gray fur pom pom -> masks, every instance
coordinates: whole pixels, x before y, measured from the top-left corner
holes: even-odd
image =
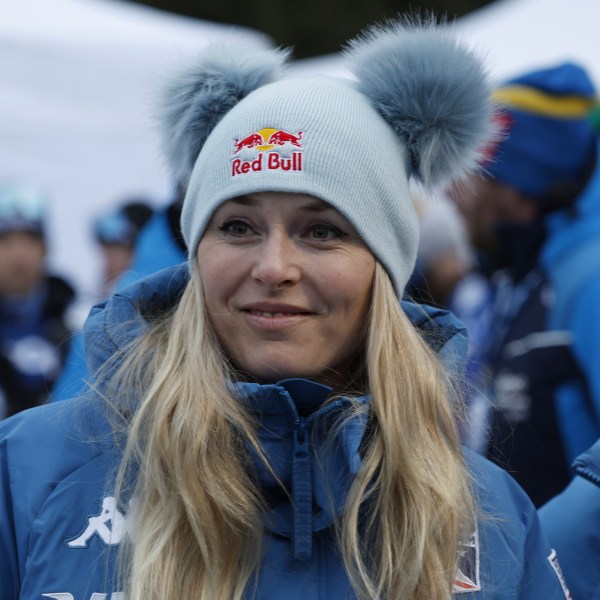
[[[167,82],[159,102],[157,117],[160,125],[163,150],[176,183],[185,186],[188,182],[195,163],[201,149],[209,135],[221,118],[242,99],[254,90],[281,77],[284,66],[289,57],[290,50],[273,50],[257,51],[253,48],[246,51],[226,45],[214,45],[204,51],[198,61],[175,74]]]
[[[390,124],[406,145],[413,175],[427,185],[445,183],[452,179],[459,179],[476,168],[480,153],[492,134],[491,123],[490,83],[483,65],[474,53],[455,41],[446,27],[436,26],[433,22],[419,23],[405,21],[375,27],[359,38],[349,43],[346,53],[351,62],[350,68],[358,80],[359,89],[370,98],[379,112]]]

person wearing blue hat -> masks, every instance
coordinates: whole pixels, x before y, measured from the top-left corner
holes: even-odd
[[[102,252],[103,274],[100,297],[104,298],[110,295],[118,279],[128,271],[133,260],[137,242],[143,229],[152,217],[154,212],[147,200],[129,200],[117,208],[99,216],[94,223],[94,237]]]
[[[93,302],[111,295],[121,278],[127,276],[133,259],[138,239],[154,212],[147,200],[133,198],[102,214],[95,219],[93,226],[94,237],[101,251],[102,261],[102,278],[100,292]],[[59,373],[52,386],[49,398],[50,402],[76,397],[86,390],[89,374],[85,358],[83,337],[80,325],[70,340],[70,347]],[[87,314],[93,303],[88,301],[81,309]]]
[[[45,228],[47,204],[45,196],[37,186],[20,182],[7,182],[0,185],[0,416],[10,416],[22,410],[44,403],[65,359],[69,343],[68,311],[75,298],[75,291],[64,278],[47,273],[45,264],[46,246]]]
[[[0,570],[4,600],[106,598],[136,600],[349,599],[468,600],[559,600],[569,597],[555,554],[542,534],[537,513],[524,492],[506,472],[461,446],[457,426],[461,403],[455,384],[464,367],[465,330],[449,313],[402,299],[417,256],[419,229],[408,178],[433,186],[472,171],[490,130],[489,84],[483,62],[444,27],[431,23],[396,22],[370,30],[352,43],[347,55],[357,80],[328,77],[283,77],[288,51],[249,52],[239,47],[213,47],[169,78],[161,104],[162,141],[176,180],[187,182],[180,223],[188,251],[186,262],[153,275],[119,291],[93,308],[85,326],[86,353],[96,384],[88,396],[35,409],[0,425]]]
[[[600,326],[600,292],[592,291],[600,284],[600,250],[585,231],[595,228],[600,212],[600,189],[596,184],[598,136],[591,118],[597,105],[597,92],[586,70],[572,62],[528,72],[499,86],[492,94],[497,107],[495,120],[501,133],[496,141],[487,147],[483,173],[453,191],[491,282],[493,298],[487,321],[490,325],[482,360],[487,364],[491,413],[487,455],[513,474],[538,507],[563,489],[574,475],[569,463],[600,435],[600,378],[596,365],[600,363],[600,337],[592,333]],[[575,259],[571,248],[584,242]]]

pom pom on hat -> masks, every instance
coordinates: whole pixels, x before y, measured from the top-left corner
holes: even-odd
[[[534,71],[510,80],[495,90],[492,97],[498,106],[498,119],[504,127],[503,139],[491,148],[485,170],[490,177],[513,187],[530,198],[541,199],[555,188],[576,184],[587,175],[596,156],[597,132],[593,122],[593,113],[598,103],[594,86],[584,69],[574,63],[565,63],[553,67]]]
[[[427,185],[436,185],[451,179],[459,179],[475,168],[481,156],[480,151],[492,135],[488,97],[491,92],[487,74],[482,64],[473,53],[462,46],[445,30],[431,21],[420,26],[408,20],[385,27],[376,26],[348,44],[347,55],[353,64],[352,71],[359,81],[359,89],[370,98],[380,113],[390,124],[406,145],[414,175]]]
[[[158,119],[162,126],[162,145],[173,176],[178,184],[186,186],[197,158],[207,138],[218,122],[229,110],[252,91],[282,76],[284,66],[290,55],[290,50],[255,51],[216,44],[207,48],[197,62],[175,73],[167,83],[158,107]]]

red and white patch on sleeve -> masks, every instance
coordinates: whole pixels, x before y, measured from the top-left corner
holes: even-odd
[[[556,552],[553,548],[551,552],[547,558],[559,581],[565,596],[566,600],[572,600],[572,597],[561,569]]]
[[[478,530],[476,529],[468,541],[461,545],[457,573],[453,581],[453,594],[461,594],[481,591],[480,574],[480,548]]]

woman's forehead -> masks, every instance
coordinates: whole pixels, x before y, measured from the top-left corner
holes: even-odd
[[[220,209],[235,206],[245,206],[258,208],[276,206],[310,212],[334,212],[341,215],[338,210],[323,200],[308,194],[284,192],[259,192],[233,198],[224,202],[217,210],[217,213]]]

